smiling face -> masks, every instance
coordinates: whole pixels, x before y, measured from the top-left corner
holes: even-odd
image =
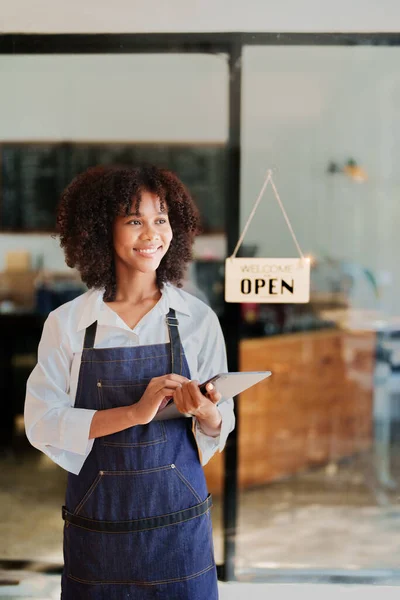
[[[146,191],[142,191],[140,201],[139,212],[136,211],[136,202],[134,201],[129,215],[116,217],[113,227],[113,239],[116,268],[122,267],[126,269],[146,273],[155,272],[164,256],[168,250],[173,236],[168,217],[167,206],[162,211],[158,196]]]

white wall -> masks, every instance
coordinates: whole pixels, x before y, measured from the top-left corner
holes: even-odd
[[[227,137],[228,70],[226,57],[205,55],[157,55],[60,55],[0,56],[1,112],[0,140],[14,139],[105,140],[224,142]]]
[[[263,31],[300,32],[323,31],[398,31],[400,27],[400,3],[396,0],[291,0],[250,0],[243,2],[232,0],[118,0],[34,0],[1,0],[0,30],[14,32],[136,32]]]

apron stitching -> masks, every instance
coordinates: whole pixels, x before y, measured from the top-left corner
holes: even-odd
[[[81,364],[90,363],[100,363],[105,364],[119,362],[127,362],[140,361],[138,360],[144,361],[148,361],[149,357],[145,357],[141,358],[132,358],[124,359],[102,360],[81,360]],[[151,359],[158,358],[162,358],[166,356],[168,356],[168,354],[164,354],[162,355],[150,356]]]
[[[68,577],[81,583],[94,584],[100,585],[133,584],[148,586],[156,585],[165,584],[183,581],[189,580],[199,576],[215,568],[215,563],[213,562],[212,564],[198,572],[188,576],[180,578],[176,578],[167,580],[162,580],[151,582],[139,581],[112,581],[108,582],[83,580],[72,575],[68,575]]]
[[[186,478],[179,470],[176,466],[175,467],[174,471],[175,471],[177,475],[181,480],[188,488],[199,502],[202,502],[202,500],[198,495],[190,483]]]
[[[144,447],[153,445],[166,442],[167,440],[165,436],[164,436],[148,442],[128,443],[110,442],[102,441],[102,445],[106,446],[117,447],[123,447],[127,448],[132,447],[130,448],[139,447]]]
[[[140,470],[120,471],[106,470],[102,470],[102,474],[105,475],[109,475],[113,476],[116,475],[138,475],[152,473],[167,470],[173,470],[170,465],[163,465],[165,466],[156,467],[148,469]]]
[[[136,387],[147,387],[148,383],[139,383],[135,384],[133,383],[119,384],[113,385],[105,383],[104,384],[104,380],[101,380],[102,386],[102,388],[117,388]]]
[[[74,512],[75,515],[78,515],[79,512],[90,497],[96,488],[100,481],[102,477],[102,473],[98,473],[97,477],[96,478],[87,492],[81,501],[76,508]]]
[[[170,343],[171,361],[171,370],[173,374],[175,372],[175,368],[174,353],[172,340],[170,334]]]
[[[142,519],[138,519],[118,521],[120,523],[130,523],[139,522],[143,520],[146,520],[154,518],[162,518],[172,516],[180,513],[185,511],[179,510],[180,511],[175,511],[171,513],[166,513],[162,515],[155,516]],[[98,520],[83,516],[79,516],[80,519],[92,522],[99,523],[114,523],[117,521]],[[204,501],[199,504],[206,504],[212,501],[210,493]],[[207,510],[201,514],[206,514],[213,506],[211,503]],[[190,508],[196,508],[195,506]],[[184,510],[190,510],[189,508]]]
[[[149,531],[171,527],[175,525],[180,525],[183,523],[190,521],[194,519],[203,517],[207,516],[207,512],[211,509],[209,507],[206,512],[182,520],[153,527],[146,528],[138,530],[118,531],[108,531],[92,529],[74,523],[70,523],[70,527],[76,527],[80,529],[94,533],[98,533],[110,535],[119,535],[134,534],[138,534]]]

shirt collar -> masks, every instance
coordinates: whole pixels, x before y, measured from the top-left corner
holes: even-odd
[[[187,301],[182,292],[177,288],[169,283],[165,283],[162,289],[163,297],[165,297],[167,301],[166,306],[168,310],[172,308],[176,311],[191,317],[191,311]]]
[[[92,290],[86,293],[86,300],[84,303],[78,325],[77,332],[85,329],[94,322],[99,320],[101,312],[104,308],[103,298],[104,290]],[[160,309],[166,314],[171,308],[181,313],[191,317],[191,312],[187,302],[182,293],[173,285],[167,283],[162,286],[162,297],[160,303]]]
[[[77,331],[81,331],[91,325],[94,321],[98,320],[103,300],[103,290],[91,290],[85,294],[86,298],[82,308],[82,310],[78,325]]]

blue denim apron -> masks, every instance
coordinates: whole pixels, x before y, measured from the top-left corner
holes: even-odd
[[[66,504],[63,508],[64,530],[64,567],[61,599],[66,600],[148,600],[158,598],[174,600],[218,600],[216,569],[214,559],[210,510],[211,502],[192,429],[191,419],[180,418],[166,421],[154,421],[147,425],[131,427],[123,431],[96,439],[79,475],[68,474]],[[134,347],[94,348],[97,322],[86,329],[75,407],[100,410],[129,405],[139,401],[152,378],[174,372],[190,378],[190,373],[181,342],[175,312],[171,309],[166,318],[171,343]]]

